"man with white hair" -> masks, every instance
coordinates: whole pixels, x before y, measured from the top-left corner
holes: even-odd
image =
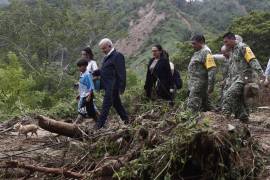
[[[227,49],[225,45],[223,45],[221,49],[221,54],[217,54],[213,55],[215,61],[220,63],[221,65],[220,69],[222,73],[222,80],[225,80],[228,74],[229,65],[230,61],[229,60],[231,51]]]
[[[100,40],[99,46],[101,50],[105,55],[104,60],[103,58],[102,66],[98,74],[100,74],[101,78],[101,85],[105,92],[103,101],[102,110],[99,118],[96,124],[96,129],[100,129],[105,125],[111,106],[113,106],[125,124],[129,124],[129,119],[127,113],[124,108],[121,102],[120,95],[124,93],[126,85],[126,74],[125,59],[123,55],[119,52],[114,49],[113,44],[111,40],[107,38]]]
[[[236,41],[238,43],[243,43],[243,38],[239,35],[235,35]]]
[[[222,81],[220,83],[221,86],[219,87],[221,88],[220,93],[219,106],[218,110],[221,110],[221,104],[223,97],[224,92],[226,87],[227,82],[226,82],[228,79],[228,74],[230,63],[230,56],[231,52],[224,44],[221,48],[221,54],[217,54],[213,55],[215,61],[219,63],[219,70],[221,71],[222,77]]]

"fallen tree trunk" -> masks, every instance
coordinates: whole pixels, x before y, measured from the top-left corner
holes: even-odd
[[[68,123],[58,121],[51,119],[50,118],[39,115],[37,118],[39,121],[39,126],[43,129],[49,131],[53,133],[58,133],[56,134],[62,135],[73,138],[82,138],[84,132],[76,125]]]
[[[7,164],[3,166],[0,167],[3,168],[19,168],[26,169],[31,171],[35,171],[45,173],[53,174],[62,175],[67,178],[70,178],[81,179],[85,176],[79,173],[66,170],[63,168],[52,168],[36,166],[31,165],[27,165],[23,163],[20,163],[16,161],[10,161],[5,163]]]

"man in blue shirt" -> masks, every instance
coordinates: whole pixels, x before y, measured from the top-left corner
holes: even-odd
[[[96,121],[97,117],[96,116],[96,112],[93,101],[94,97],[94,85],[92,75],[87,71],[88,61],[85,59],[80,59],[77,63],[77,65],[81,74],[80,73],[79,88],[79,95],[77,96],[77,100],[79,100],[78,105],[78,111],[79,115],[75,122],[76,123],[80,123],[80,122],[84,116],[85,118],[86,116],[87,115],[92,118]]]

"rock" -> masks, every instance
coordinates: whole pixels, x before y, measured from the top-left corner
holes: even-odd
[[[231,125],[232,124],[228,124],[228,131],[234,131],[235,130],[235,126]]]

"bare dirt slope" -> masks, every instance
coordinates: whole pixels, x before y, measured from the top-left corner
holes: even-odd
[[[126,38],[118,40],[115,45],[117,49],[125,54],[125,55],[130,56],[137,52],[143,44],[148,38],[149,36],[158,25],[161,21],[165,20],[166,16],[167,15],[163,12],[164,13],[159,13],[155,10],[155,6],[156,2],[155,1],[152,3],[150,3],[145,6],[138,11],[138,15],[139,19],[131,21],[130,26],[128,31],[128,35]]]
[[[188,19],[184,16],[180,10],[179,11],[177,14],[178,18],[179,17],[181,21],[182,22],[188,27],[189,31],[192,31],[192,26]]]

